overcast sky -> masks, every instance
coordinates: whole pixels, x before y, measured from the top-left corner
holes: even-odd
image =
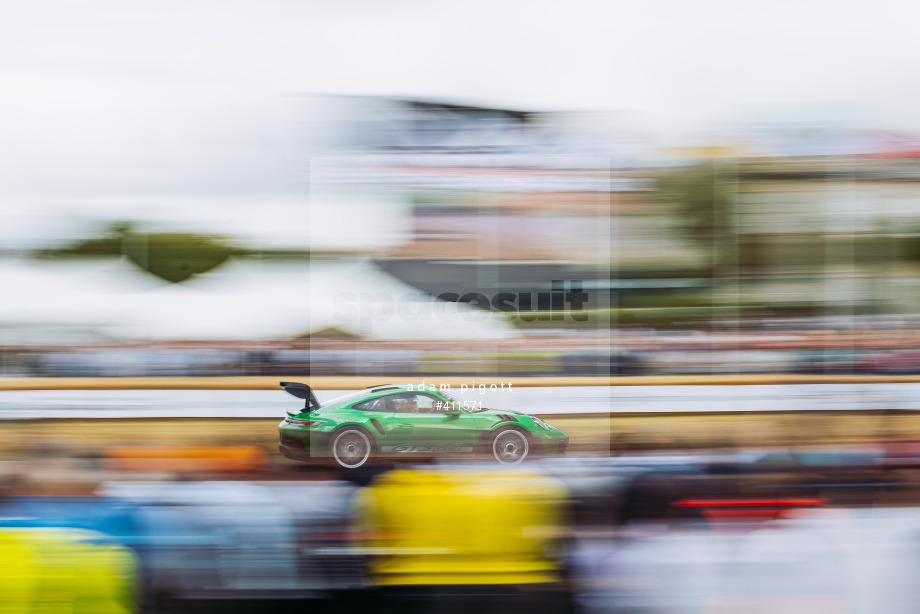
[[[77,216],[168,211],[208,220],[226,206],[247,210],[255,203],[297,201],[303,189],[294,180],[305,161],[301,95],[310,93],[411,96],[543,110],[623,110],[657,138],[740,120],[775,119],[844,119],[868,126],[920,128],[920,81],[916,78],[920,52],[915,2],[845,2],[837,0],[615,2],[611,0],[505,1],[366,0],[292,1],[58,1],[4,2],[0,12],[0,200],[6,223],[0,225],[0,241],[15,241],[41,227],[46,234],[75,232]]]

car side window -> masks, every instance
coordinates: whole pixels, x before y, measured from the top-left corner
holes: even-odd
[[[401,413],[419,413],[418,399],[418,395],[411,393],[392,394],[390,397],[396,412]]]
[[[363,411],[373,411],[403,413],[441,413],[451,409],[451,404],[447,401],[427,394],[407,393],[400,393],[378,397],[353,405],[352,409]]]
[[[415,413],[441,413],[450,410],[450,404],[441,398],[426,394],[415,394],[413,404]]]
[[[428,396],[431,405],[427,411],[433,413],[442,413],[454,410],[457,410],[453,403],[440,397]]]
[[[366,411],[373,411],[375,403],[378,399],[369,400],[354,404],[351,408],[355,410]]]
[[[430,413],[434,411],[436,399],[426,394],[416,394],[416,404],[418,409],[418,413]]]
[[[361,411],[377,411],[381,412],[388,411],[397,411],[395,407],[392,403],[392,400],[388,401],[393,395],[386,395],[358,403],[352,406],[353,409]]]

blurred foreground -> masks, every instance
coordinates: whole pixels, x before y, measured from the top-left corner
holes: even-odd
[[[44,419],[6,420],[0,435],[0,564],[11,570],[3,578],[3,611],[138,612],[153,614],[217,612],[388,612],[434,614],[468,612],[682,613],[687,612],[908,612],[920,606],[914,575],[920,570],[920,445],[916,412],[880,411],[814,412],[541,414],[571,436],[569,457],[536,459],[510,469],[480,459],[427,461],[411,458],[345,473],[321,466],[290,462],[277,454],[277,418],[68,419],[45,390]],[[552,388],[534,388],[530,401],[555,406]],[[152,391],[107,391],[145,395]],[[57,391],[59,400],[77,394]]]
[[[897,470],[865,454],[838,452],[655,455],[554,459],[511,470],[477,462],[373,469],[340,478],[308,471],[295,480],[252,480],[110,481],[99,484],[94,496],[34,496],[18,494],[12,481],[0,501],[0,563],[10,571],[3,578],[3,611],[136,612],[403,612],[450,613],[474,610],[486,612],[908,612],[920,606],[914,578],[920,567],[920,487],[896,480]]]

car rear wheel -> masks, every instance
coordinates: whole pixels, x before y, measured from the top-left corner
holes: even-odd
[[[515,465],[520,463],[527,457],[530,452],[531,445],[526,434],[514,428],[507,428],[499,431],[492,437],[490,449],[493,457],[499,464],[506,465]]]
[[[336,464],[345,469],[355,469],[366,465],[373,455],[374,449],[373,437],[364,430],[356,427],[347,427],[335,433],[331,446],[332,457]]]

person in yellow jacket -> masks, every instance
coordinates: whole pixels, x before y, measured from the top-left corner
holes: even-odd
[[[133,553],[127,548],[112,544],[92,543],[99,535],[91,531],[57,528],[0,528],[0,611],[4,614],[34,614],[44,612],[75,614],[129,614],[135,611],[137,596],[135,580],[137,566]]]
[[[382,475],[356,496],[356,535],[365,550],[370,583],[377,587],[372,598],[374,609],[385,612],[473,612],[483,614],[527,609],[528,613],[569,611],[571,607],[563,571],[563,542],[567,529],[567,490],[557,481],[532,470],[497,468],[433,468],[398,469]]]

